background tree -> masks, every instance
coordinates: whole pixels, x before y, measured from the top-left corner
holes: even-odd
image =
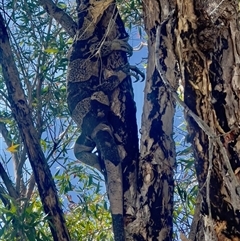
[[[140,2],[136,0],[130,2],[120,1],[120,8],[125,19],[130,19],[126,26],[142,26],[142,13],[148,40],[148,59],[139,156],[135,108],[130,78],[112,93],[111,106],[112,112],[110,118],[119,141],[118,146],[123,158],[124,196],[124,209],[126,236],[127,240],[171,240],[172,234],[176,241],[180,230],[183,241],[189,232],[189,240],[239,240],[239,186],[238,182],[239,142],[239,48],[239,20],[238,1],[195,1],[191,0],[163,1],[156,0]],[[65,213],[72,240],[110,240],[110,218],[100,176],[95,170],[87,171],[83,165],[69,156],[69,150],[75,137],[75,132],[79,132],[68,117],[65,101],[66,54],[77,27],[73,20],[76,16],[75,5],[48,1],[10,1],[1,6],[0,61],[2,65],[2,74],[0,78],[1,89],[0,130],[9,152],[2,152],[0,171],[2,182],[0,187],[1,211],[1,237],[5,240],[69,240],[59,201],[47,203],[48,195],[57,200],[57,196],[68,198],[63,201]],[[195,185],[184,180],[195,172],[192,168],[194,161],[189,152],[189,148],[179,148],[176,156],[173,137],[173,123],[176,101],[185,108],[188,132],[187,139],[193,146],[197,177],[200,192],[197,198]],[[38,163],[42,164],[49,182],[38,185],[43,209],[37,192],[34,188],[36,179],[38,184],[46,179],[41,179]],[[107,29],[113,6],[105,12],[101,28]],[[59,220],[44,216],[44,211],[49,213],[48,204],[53,210],[57,207]],[[184,103],[176,92],[180,81],[184,91]],[[126,31],[119,25],[116,31],[110,33],[112,38],[117,37],[117,31]],[[57,194],[48,166],[54,175],[59,192]],[[173,210],[174,181],[175,179],[175,205]],[[35,167],[35,178],[28,163]],[[55,228],[46,228],[49,220]],[[61,167],[54,173],[55,166]],[[77,199],[71,190],[78,194]],[[115,61],[110,55],[109,61]],[[207,222],[203,225],[203,216]],[[14,89],[10,86],[15,81]],[[10,41],[8,45],[7,31]],[[174,179],[174,169],[177,173]]]

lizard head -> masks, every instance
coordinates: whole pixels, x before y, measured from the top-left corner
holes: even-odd
[[[102,16],[104,12],[110,5],[114,3],[114,0],[89,0],[90,6],[89,10],[90,10],[94,24],[97,24]]]

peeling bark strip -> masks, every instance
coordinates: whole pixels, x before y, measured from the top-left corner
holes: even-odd
[[[185,104],[196,114],[210,127],[212,136],[217,136],[217,139],[212,138],[209,142],[209,136],[201,129],[192,118],[187,117],[188,125],[188,129],[194,149],[196,161],[196,168],[199,185],[203,200],[202,207],[202,212],[209,219],[205,226],[205,239],[208,240],[212,234],[219,240],[240,240],[240,233],[239,229],[240,221],[240,192],[239,194],[240,182],[239,174],[240,166],[240,133],[239,129],[240,117],[240,86],[239,82],[240,70],[240,53],[239,49],[240,35],[238,1],[207,1],[179,0],[177,3],[177,26],[175,30],[176,36],[175,49],[179,64],[185,91],[184,96]]]
[[[49,215],[49,225],[54,241],[70,241],[70,237],[66,225],[60,203],[58,199],[57,192],[51,173],[37,137],[36,129],[34,127],[30,110],[26,100],[19,76],[14,60],[14,58],[10,46],[7,32],[2,15],[0,13],[0,62],[2,66],[2,70],[4,79],[5,80],[8,92],[9,100],[12,109],[12,113],[18,125],[21,136],[28,153],[29,160],[33,170],[39,193],[45,213]]]

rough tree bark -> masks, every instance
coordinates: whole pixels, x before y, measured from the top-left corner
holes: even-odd
[[[156,40],[156,30],[159,24],[161,27],[159,48],[161,55],[156,57],[161,64],[165,77],[172,87],[174,87],[174,72],[178,69],[172,64],[177,62],[179,66],[181,79],[184,86],[184,100],[188,108],[200,118],[196,119],[187,115],[189,137],[192,143],[196,160],[196,168],[202,202],[201,209],[205,221],[204,226],[205,240],[239,240],[239,198],[239,121],[240,113],[239,109],[240,69],[240,53],[239,42],[240,38],[239,5],[238,1],[205,1],[180,0],[176,1],[143,1],[145,20],[145,25],[148,36],[149,51],[148,74],[145,92],[147,92],[147,99],[145,99],[145,107],[150,101],[150,93],[160,91],[159,85],[157,89],[153,85],[147,89],[148,83],[154,80],[154,56]],[[201,228],[204,220],[200,217],[196,217],[195,234],[191,233],[191,240],[203,240]],[[147,135],[143,132],[152,128],[144,128],[144,118],[149,109],[153,112],[151,107],[144,109],[142,130],[144,135],[151,138],[151,132]],[[144,149],[147,142],[141,141],[141,157],[144,157]],[[169,240],[171,236],[165,237],[159,235],[160,240]],[[141,158],[139,166],[143,167],[145,162]],[[171,15],[167,16],[172,9],[176,9]],[[160,100],[160,109],[165,107]]]
[[[240,17],[238,1],[226,1],[176,0],[175,5],[175,11],[168,17],[164,16],[166,20],[163,24],[155,18],[153,13],[159,14],[168,12],[168,7],[173,1],[149,1],[144,1],[145,15],[148,20],[146,24],[150,43],[155,36],[157,25],[161,25],[160,52],[164,57],[162,63],[160,55],[160,63],[163,67],[164,76],[171,85],[173,80],[168,69],[172,69],[171,63],[178,61],[181,79],[184,87],[184,99],[186,106],[186,116],[188,124],[189,139],[192,143],[196,161],[195,163],[201,197],[201,211],[204,218],[196,217],[195,234],[191,233],[191,240],[203,240],[199,226],[203,225],[203,218],[205,240],[240,240],[239,224],[240,212],[239,172],[240,142],[239,122],[240,118],[239,104],[240,84],[240,30]],[[171,55],[171,61],[166,60]],[[161,47],[165,46],[164,52]],[[153,53],[155,49],[149,51]]]
[[[240,116],[239,105],[240,83],[240,48],[238,44],[240,40],[240,19],[237,0],[233,1],[217,0],[213,1],[189,0],[155,0],[149,1],[143,0],[143,10],[146,31],[148,35],[148,47],[149,53],[141,131],[141,145],[139,158],[135,106],[130,78],[116,89],[112,95],[111,104],[111,119],[123,164],[124,194],[124,208],[126,235],[127,240],[172,240],[173,182],[173,173],[175,165],[175,149],[172,137],[175,102],[171,92],[176,90],[179,73],[184,87],[184,100],[186,105],[190,110],[186,114],[188,123],[189,137],[192,143],[196,160],[196,168],[201,197],[201,209],[205,222],[204,226],[205,240],[240,240],[239,223],[240,214],[239,193],[239,156],[240,151],[239,122]],[[107,40],[113,40],[126,31],[113,3],[103,14],[101,22],[103,34],[108,31]],[[77,26],[72,19],[54,5],[51,0],[39,1],[50,15],[62,24],[68,33],[73,37]],[[196,223],[190,235],[190,240],[203,240],[202,234],[203,220],[198,213],[195,218]],[[107,60],[106,66],[116,64],[116,56],[114,52]],[[158,26],[161,26],[159,52],[156,51]],[[160,74],[155,65],[156,59],[161,64],[165,77]],[[163,77],[167,79],[173,90],[166,88]],[[115,21],[114,28],[109,28],[109,24],[114,17]],[[190,115],[190,111],[197,115],[198,119]]]
[[[199,118],[191,117],[188,110],[186,116],[188,124],[189,138],[193,146],[196,162],[196,168],[201,198],[201,211],[205,221],[204,225],[205,240],[240,240],[239,222],[240,216],[240,191],[239,178],[240,134],[239,130],[240,114],[240,22],[238,0],[163,0],[143,0],[143,8],[145,25],[148,36],[149,59],[148,63],[141,131],[142,133],[139,159],[135,109],[130,79],[117,88],[112,95],[112,122],[122,155],[123,162],[125,223],[127,240],[172,240],[173,180],[173,172],[175,164],[175,154],[174,143],[172,139],[172,128],[175,103],[170,91],[166,88],[163,80],[155,66],[156,57],[160,63],[167,79],[175,92],[178,76],[178,67],[184,88],[184,99],[186,106]],[[56,8],[51,0],[39,1],[49,13],[59,21],[70,35],[74,37],[76,25],[61,9]],[[16,104],[13,103],[13,111],[22,110],[16,116],[20,113],[29,113],[23,95],[16,97]],[[195,234],[191,233],[191,240],[203,240],[201,232],[203,218],[196,217]],[[102,25],[105,31],[114,10],[110,7],[104,14]],[[27,123],[20,118],[21,128],[28,124],[23,140],[28,135],[33,138],[31,121]],[[118,36],[119,32],[125,31],[119,18],[116,29],[109,34],[110,39]],[[155,52],[157,27],[162,25],[159,52]],[[44,160],[41,151],[36,160]],[[113,57],[109,56],[109,62],[113,61]],[[29,155],[33,154],[30,146]],[[173,10],[175,10],[169,17],[168,14]],[[1,45],[6,40],[2,38]],[[51,178],[47,186],[52,183]],[[43,189],[40,185],[40,194]],[[27,144],[31,139],[26,139]],[[55,192],[54,187],[51,192]]]
[[[139,166],[138,192],[136,218],[130,225],[133,234],[134,240],[171,240],[173,231],[173,196],[174,184],[173,177],[175,165],[175,149],[174,142],[172,138],[173,132],[173,119],[175,111],[175,102],[170,93],[166,89],[163,82],[158,73],[155,66],[156,25],[166,18],[169,13],[175,6],[167,1],[143,1],[143,8],[145,28],[148,36],[148,62],[146,82],[144,93],[144,103],[141,130],[141,140]],[[172,72],[171,81],[176,82],[175,72]],[[174,71],[174,66],[168,66]],[[168,59],[161,58],[160,62]],[[175,87],[177,85],[172,83]]]
[[[240,78],[240,50],[239,46],[240,41],[239,8],[238,1],[201,1],[185,0],[183,1],[177,1],[177,16],[175,49],[180,67],[182,79],[184,84],[184,100],[187,105],[207,126],[200,128],[194,119],[187,116],[189,136],[192,143],[196,160],[195,164],[199,185],[200,192],[202,197],[202,213],[205,218],[205,240],[240,240],[239,222],[240,214],[239,170],[240,164],[240,134],[239,127],[240,113],[239,109],[240,105]]]

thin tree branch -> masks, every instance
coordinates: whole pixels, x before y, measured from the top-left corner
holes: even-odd
[[[17,169],[16,172],[16,190],[20,192],[22,196],[25,196],[26,187],[23,181],[22,174],[23,173],[22,170],[24,164],[26,160],[26,150],[25,145],[21,153],[21,157],[19,162],[18,163]]]
[[[62,141],[65,136],[68,132],[70,127],[72,126],[73,122],[72,120],[71,120],[67,127],[59,136],[56,142],[54,142],[52,150],[51,150],[46,159],[47,159],[47,162],[53,154],[57,149],[59,145]]]
[[[3,166],[2,167],[2,163],[0,163],[0,175],[9,193],[9,195],[15,199],[18,199],[19,197],[18,193],[16,191],[15,187],[14,187],[12,182],[6,172]]]
[[[26,196],[27,200],[31,200],[30,199],[35,186],[35,179],[33,174],[32,174],[29,180],[28,188]]]
[[[11,137],[10,139],[9,133],[7,129],[5,124],[2,122],[0,122],[0,132],[2,136],[8,147],[11,146],[12,142],[11,141]]]
[[[72,18],[65,12],[60,8],[56,6],[53,1],[49,0],[39,0],[40,5],[45,9],[47,13],[51,16],[60,24],[61,24],[65,31],[72,37],[74,37],[76,32],[77,26],[76,22],[74,22]]]
[[[142,40],[139,45],[134,47],[133,46],[133,51],[140,51],[143,47],[149,45],[145,42],[142,42]]]
[[[20,188],[19,190],[20,184],[20,176],[17,175],[19,175],[18,170],[19,163],[19,159],[16,153],[14,152],[15,153],[11,153],[13,162],[14,170],[14,174],[16,182],[16,187],[15,191],[18,193],[20,193]],[[9,132],[5,124],[5,123],[0,122],[0,132],[3,137],[6,143],[9,148],[12,144],[12,143]]]
[[[24,163],[26,160],[26,149],[24,147],[22,154],[21,152],[21,157],[20,161],[16,153],[11,153],[14,166],[14,174],[16,182],[16,192],[21,194],[21,196],[24,196],[24,193],[21,193],[20,186],[20,182],[22,185],[22,190],[26,189],[21,177],[22,177],[22,167]],[[8,147],[9,147],[13,144],[12,143],[8,129],[6,127],[5,123],[0,122],[0,132],[2,135]]]
[[[6,191],[5,190],[2,186],[1,184],[0,186],[0,198],[2,201],[5,207],[10,207],[10,203],[9,199],[5,196],[3,195],[7,195]]]
[[[208,218],[206,217],[208,221],[209,222],[205,223],[206,228],[205,233],[205,237],[211,237],[211,240],[208,241],[218,240],[216,239],[216,235],[214,231],[214,221],[212,218],[211,202],[210,195],[210,182],[213,166],[213,141],[210,136],[208,139],[209,139],[209,158],[208,156],[209,162],[208,171],[206,179],[206,200],[208,208]]]

